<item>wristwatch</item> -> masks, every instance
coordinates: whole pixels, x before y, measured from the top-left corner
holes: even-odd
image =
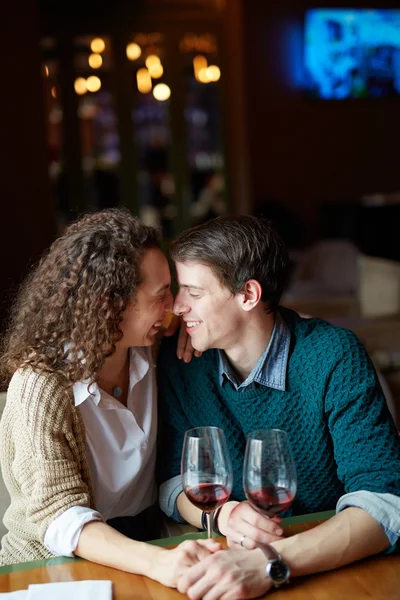
[[[275,587],[278,587],[285,583],[289,583],[290,570],[288,565],[274,548],[268,544],[259,546],[264,553],[268,560],[266,567],[266,575],[271,581]]]

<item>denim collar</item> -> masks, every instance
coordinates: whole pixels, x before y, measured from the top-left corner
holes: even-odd
[[[224,351],[218,349],[219,359],[219,382],[222,387],[227,378],[237,391],[249,390],[256,387],[256,383],[275,389],[282,391],[286,391],[286,372],[289,352],[290,340],[290,330],[278,312],[277,314],[270,341],[263,354],[259,359],[249,375],[244,382],[240,382]]]

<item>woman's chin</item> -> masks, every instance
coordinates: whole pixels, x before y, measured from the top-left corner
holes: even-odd
[[[156,340],[156,336],[157,336],[159,330],[155,331],[154,332],[154,328],[152,328],[152,329],[145,337],[143,345],[146,346],[150,346],[154,344]]]

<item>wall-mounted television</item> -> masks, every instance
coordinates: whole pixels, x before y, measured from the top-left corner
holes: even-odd
[[[308,93],[315,97],[325,99],[367,98],[379,98],[400,96],[400,10],[381,9],[311,9],[305,13],[304,46],[305,83]]]

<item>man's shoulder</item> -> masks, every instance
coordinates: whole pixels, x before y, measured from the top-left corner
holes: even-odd
[[[355,334],[350,330],[335,325],[326,320],[319,318],[304,318],[294,311],[286,308],[280,308],[281,315],[287,324],[291,332],[293,344],[293,349],[298,350],[312,348],[317,352],[341,355],[355,348],[362,349],[362,345]]]

